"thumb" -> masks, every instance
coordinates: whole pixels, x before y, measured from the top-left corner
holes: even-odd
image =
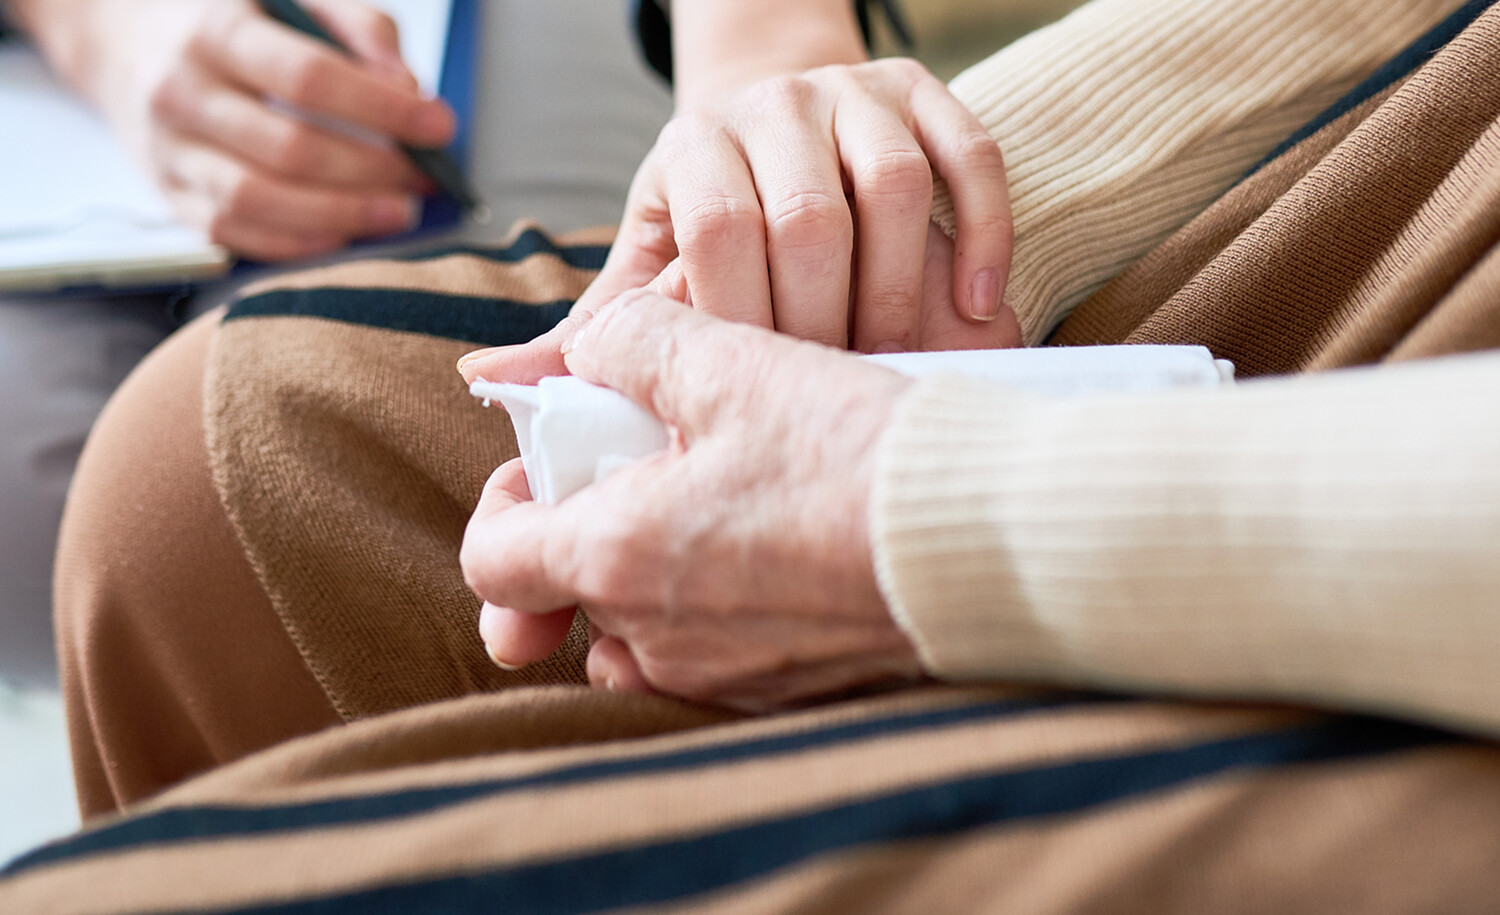
[[[467,385],[479,379],[517,384],[535,385],[541,378],[568,374],[560,346],[576,329],[593,316],[591,312],[584,312],[576,304],[569,316],[545,333],[523,344],[487,348],[466,354],[457,362],[457,369]]]
[[[343,42],[362,62],[416,89],[417,82],[401,55],[398,25],[390,15],[359,0],[307,0],[307,6],[339,40]]]
[[[716,319],[648,289],[630,290],[575,327],[560,346],[571,374],[618,391],[691,437],[711,431],[720,415],[733,415],[741,399],[754,395],[761,366],[796,349],[798,344],[761,328]]]
[[[584,310],[593,312],[627,291],[647,286],[678,258],[678,253],[669,210],[659,191],[654,149],[639,168],[632,181],[623,217],[604,266],[577,303]]]

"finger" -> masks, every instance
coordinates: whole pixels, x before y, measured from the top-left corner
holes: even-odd
[[[174,180],[185,186],[200,189],[216,204],[216,214],[210,226],[210,235],[229,225],[253,224],[305,234],[336,235],[346,239],[387,234],[411,228],[417,219],[416,201],[411,196],[387,191],[366,194],[287,181],[184,137],[180,137],[168,164]]]
[[[459,360],[457,368],[467,384],[480,380],[518,384],[536,384],[541,378],[569,374],[560,346],[563,341],[594,315],[592,311],[584,311],[576,306],[568,316],[551,330],[524,344],[483,349],[465,355]]]
[[[692,307],[691,291],[688,287],[684,270],[680,260],[675,260],[670,263],[653,279],[643,287],[650,291]]]
[[[166,195],[180,217],[189,224],[202,228],[214,243],[221,245],[243,256],[270,263],[310,258],[331,253],[343,247],[347,240],[341,236],[322,234],[307,234],[256,225],[227,222],[214,225],[216,206],[206,195],[177,187],[167,186]]]
[[[197,38],[192,48],[197,59],[253,92],[282,100],[304,110],[328,116],[420,147],[441,147],[450,143],[457,127],[452,111],[440,100],[425,98],[410,86],[264,16],[229,6]]]
[[[584,527],[571,501],[559,506],[543,506],[531,501],[519,458],[505,464],[492,475],[467,526],[460,551],[460,564],[468,587],[484,601],[529,614],[545,614],[580,603],[576,585],[576,545]]]
[[[616,389],[683,432],[690,440],[713,429],[719,415],[734,415],[746,399],[756,396],[753,381],[762,368],[780,355],[798,350],[795,342],[753,327],[717,320],[648,290],[635,290],[617,298],[562,344],[569,370],[584,379]]]
[[[953,299],[961,314],[974,321],[994,321],[1001,313],[1004,292],[1009,275],[1014,239],[1005,163],[998,145],[979,122],[937,79],[929,76],[914,85],[911,102],[919,139],[935,170],[948,182],[955,208],[956,230],[956,261],[953,279]]]
[[[576,614],[576,608],[570,607],[544,614],[524,614],[512,609],[485,603],[481,611],[478,628],[481,638],[491,659],[501,668],[515,670],[545,659],[554,653],[566,639]]]
[[[672,161],[681,162],[666,178],[671,227],[695,308],[724,319],[772,327],[774,321],[766,253],[766,233],[763,215],[749,167],[737,147],[719,131],[689,148],[678,149]],[[674,127],[670,124],[662,134],[666,143],[680,143],[667,135]]]
[[[743,144],[764,215],[767,258],[775,329],[841,349],[847,345],[850,265],[854,243],[854,224],[845,195],[838,154],[832,135],[811,126],[829,119],[815,108],[814,91],[804,81],[789,80],[771,82],[760,90],[772,96],[764,104],[783,116],[765,119],[748,128]]]
[[[402,58],[398,25],[389,14],[361,0],[307,0],[306,7],[364,63],[408,80],[411,88],[417,88],[417,81]]]
[[[627,290],[647,285],[679,257],[668,205],[663,194],[654,151],[640,167],[632,181],[624,216],[603,268],[578,301],[579,308],[592,312]]]
[[[472,352],[460,358],[456,367],[468,385],[479,379],[520,384],[536,384],[541,378],[569,374],[560,346],[594,316],[598,306],[592,307],[581,298],[567,317],[550,331],[522,345],[492,347]],[[674,260],[644,287],[649,290],[689,305],[691,303],[680,261]]]
[[[586,662],[586,671],[591,685],[598,689],[616,692],[628,692],[650,694],[655,692],[645,678],[627,644],[618,638],[606,635],[595,642],[589,651]]]
[[[895,352],[913,349],[920,318],[919,309],[932,196],[931,165],[907,125],[863,95],[853,95],[839,105],[836,122],[845,170],[851,176],[858,230],[857,275],[854,292],[853,347],[862,352]]]
[[[153,98],[153,111],[162,123],[207,145],[217,145],[239,159],[251,162],[276,175],[308,183],[367,190],[407,191],[413,186],[417,175],[407,160],[393,149],[377,147],[298,120],[229,85],[183,77],[167,81]]]
[[[986,322],[974,322],[961,315],[952,302],[953,243],[936,224],[929,224],[927,246],[928,263],[925,274],[921,312],[922,317],[917,348],[930,351],[939,350],[992,349],[1017,347],[1021,345],[1020,327],[1013,310],[1004,305],[997,320]]]

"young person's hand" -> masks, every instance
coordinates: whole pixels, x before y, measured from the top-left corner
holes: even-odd
[[[604,297],[641,285],[680,258],[694,307],[721,317],[765,326],[828,345],[871,353],[919,348],[918,299],[922,290],[934,172],[948,181],[957,207],[957,254],[951,278],[951,299],[961,318],[982,325],[1001,314],[1012,243],[1007,183],[1001,152],[979,122],[922,65],[910,60],[884,60],[773,77],[681,111],[667,126],[635,177],[617,240],[598,283]]]
[[[694,307],[730,319],[755,323],[830,345],[868,352],[919,348],[916,304],[922,288],[934,172],[949,182],[956,205],[957,231],[951,298],[961,319],[980,324],[1001,315],[1013,241],[1003,155],[976,118],[926,69],[912,60],[869,61],[849,0],[695,0],[672,5],[676,113],[635,176],[615,247],[596,284],[598,303],[650,281],[671,262],[680,261]]]
[[[307,7],[356,54],[358,61],[268,18],[249,0],[19,0],[18,16],[65,78],[98,104],[131,151],[145,164],[180,216],[235,252],[270,262],[330,252],[354,239],[397,232],[412,226],[417,214],[415,193],[424,183],[391,141],[438,148],[450,142],[457,125],[445,103],[424,96],[399,56],[396,27],[389,17],[358,0],[307,0]],[[290,113],[288,107],[366,132],[368,139],[358,139]]]

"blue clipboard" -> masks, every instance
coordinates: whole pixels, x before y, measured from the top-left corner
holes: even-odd
[[[451,0],[445,54],[439,81],[439,96],[447,102],[457,116],[458,131],[448,151],[466,171],[469,164],[469,144],[471,135],[480,29],[479,0]],[[409,233],[415,235],[451,227],[461,222],[463,213],[458,202],[445,194],[425,200],[420,226]],[[388,244],[392,239],[382,239],[381,243]]]

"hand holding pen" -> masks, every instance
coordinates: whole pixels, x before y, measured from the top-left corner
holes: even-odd
[[[359,0],[308,0],[308,5],[347,53],[277,22],[250,0],[98,0],[87,15],[51,15],[60,5],[41,0],[19,0],[35,9],[20,11],[56,68],[95,100],[132,151],[147,166],[180,217],[238,254],[270,262],[328,253],[358,239],[405,231],[418,220],[418,195],[433,185],[394,144],[438,150],[450,143],[457,127],[453,113],[444,102],[425,96],[399,56],[396,27],[389,17]],[[273,99],[331,121],[341,121],[394,141],[391,147],[373,145],[293,116]]]

